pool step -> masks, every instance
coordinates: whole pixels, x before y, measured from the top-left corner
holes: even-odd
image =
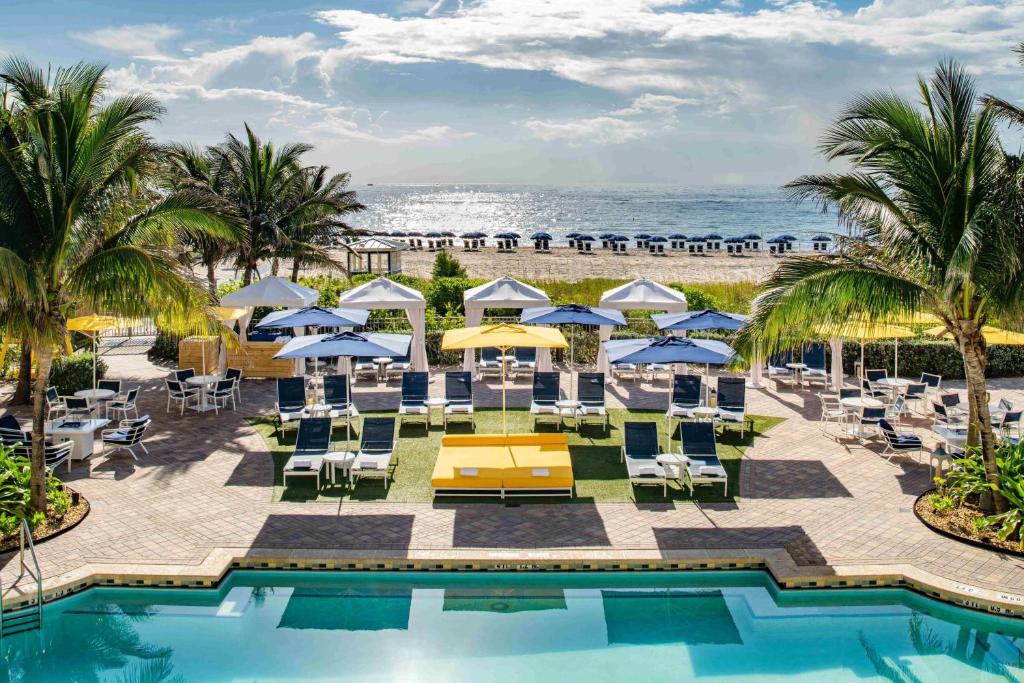
[[[35,630],[41,628],[41,610],[34,605],[31,607],[9,612],[3,613],[0,623],[0,637],[4,637],[15,634],[31,630]]]

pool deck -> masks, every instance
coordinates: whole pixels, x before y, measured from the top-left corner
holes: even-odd
[[[1024,558],[983,550],[939,536],[922,525],[912,512],[915,498],[930,487],[928,467],[898,457],[888,464],[876,444],[828,438],[820,431],[818,398],[811,391],[748,390],[748,412],[787,418],[745,452],[738,502],[726,504],[527,504],[517,508],[491,504],[317,503],[271,502],[273,471],[266,445],[244,417],[271,412],[275,386],[269,381],[245,381],[240,410],[180,416],[166,413],[163,379],[168,371],[135,354],[109,358],[111,375],[142,386],[139,411],[155,417],[147,442],[150,453],[134,463],[128,455],[92,458],[58,474],[91,502],[91,513],[76,529],[37,546],[48,599],[92,585],[211,586],[233,567],[435,570],[526,569],[598,570],[700,568],[767,568],[782,585],[794,587],[904,586],[967,606],[1024,616]],[[611,400],[637,408],[664,408],[667,390],[663,379],[657,386],[627,382],[609,387]],[[34,587],[24,580],[13,587],[18,556],[0,556],[5,606],[22,604],[34,598]],[[362,409],[386,408],[397,402],[397,382],[387,390],[358,386],[356,400]],[[993,381],[992,395],[1024,402],[1024,382]],[[530,388],[520,381],[510,393],[510,406],[526,405]],[[477,389],[477,405],[500,405],[500,395],[492,388]],[[927,440],[929,419],[911,422]],[[431,391],[443,391],[443,382],[434,382]]]

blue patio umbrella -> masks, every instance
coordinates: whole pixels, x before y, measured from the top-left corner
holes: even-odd
[[[494,237],[501,239],[510,239],[517,240],[521,238],[521,234],[509,231],[505,232],[500,232],[495,234]]]
[[[790,242],[796,241],[799,239],[798,238],[792,235],[786,234],[780,236],[781,239],[785,241]]]
[[[457,234],[452,231],[443,231],[439,234],[444,237],[455,237],[456,235]]]
[[[607,341],[604,345],[610,363],[619,362],[637,364],[664,364],[683,363],[711,365],[724,365],[730,362],[735,354],[731,347],[721,341],[702,339],[691,339],[683,337],[668,336],[662,337]],[[705,381],[706,395],[706,403],[709,387]]]
[[[531,240],[552,240],[553,238],[551,234],[546,232],[536,232],[531,234],[529,238]]]
[[[462,236],[466,238],[470,238],[475,239],[488,237],[486,233],[479,231],[472,231],[463,234]]]
[[[712,309],[706,309],[677,313],[655,314],[651,316],[659,330],[683,330],[687,331],[702,330],[736,330],[740,328],[749,316],[735,313],[720,312]]]
[[[582,233],[577,235],[576,240],[579,241],[592,242],[596,240],[591,234]]]
[[[415,237],[422,237],[424,236],[422,232],[420,231],[408,231],[406,236]]]
[[[439,238],[445,236],[439,231],[429,231],[424,234],[425,237],[430,238]]]
[[[761,238],[762,237],[758,234],[754,233],[750,233],[743,235],[743,239],[746,240],[760,240]]]
[[[811,241],[831,242],[832,238],[830,236],[823,234],[818,234],[813,237]]]
[[[675,240],[684,240],[688,239],[686,235],[681,233],[672,233],[669,237],[670,239]]]
[[[766,241],[770,244],[784,244],[791,240],[789,240],[782,236],[778,236],[769,239]]]
[[[611,239],[613,240],[611,241],[621,242],[625,241],[629,241],[629,237],[625,235],[617,235]]]
[[[717,233],[711,233],[704,236],[709,240],[721,240],[723,239],[721,235]]]
[[[521,314],[520,322],[531,324],[559,324],[597,326],[607,325],[614,326],[626,325],[626,321],[621,311],[614,309],[591,307],[579,304],[567,304],[554,307],[537,307],[524,309]],[[570,397],[573,389],[572,375],[574,364],[574,338],[575,334],[574,329],[570,334]]]
[[[708,239],[704,236],[699,235],[695,235],[687,239],[688,242],[703,242],[707,240]]]
[[[390,236],[393,237],[404,237],[408,236],[408,233],[404,231],[400,230],[396,230],[391,232],[390,231]]]
[[[609,240],[613,239],[616,235],[613,233],[606,232],[604,233],[599,234],[598,238],[602,240]]]
[[[743,243],[745,240],[745,238],[737,236],[733,236],[725,239],[724,242],[727,243]]]
[[[355,309],[329,308],[315,306],[301,308],[273,311],[258,322],[255,327],[259,329],[274,328],[315,327],[353,327],[365,325],[370,311]]]
[[[651,235],[647,233],[638,233],[633,236],[634,238],[635,239],[639,241],[643,240],[647,240],[651,238]]]
[[[667,238],[663,236],[659,235],[653,235],[648,241],[655,243],[662,243],[667,242]]]
[[[409,351],[412,335],[376,333],[359,333],[347,332],[300,336],[289,341],[272,357],[280,359],[344,357],[351,358],[362,356],[367,357],[398,357],[406,355]],[[349,411],[346,411],[347,439],[350,439],[351,423]],[[353,399],[350,385],[348,390],[349,402]],[[346,377],[350,378],[351,373],[346,373]]]

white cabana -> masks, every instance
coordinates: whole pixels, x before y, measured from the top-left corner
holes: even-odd
[[[246,339],[246,331],[255,307],[273,307],[300,308],[315,304],[319,299],[319,291],[298,284],[277,276],[268,276],[228,294],[221,298],[220,305],[224,307],[248,309],[248,313],[238,320],[241,341]]]
[[[412,339],[410,347],[410,359],[412,370],[426,372],[428,368],[425,344],[425,300],[422,294],[416,290],[383,277],[381,277],[341,293],[339,300],[339,307],[369,310],[379,309],[388,310],[404,310],[412,328]]]
[[[506,276],[476,287],[464,291],[465,327],[476,327],[482,324],[485,310],[489,308],[522,309],[550,305],[550,298],[542,291],[519,281],[509,276]],[[550,349],[540,347],[537,351],[536,367],[537,371],[551,371]],[[475,369],[475,350],[467,349],[464,353],[464,371],[473,373]]]
[[[604,292],[598,305],[602,308],[611,308],[623,311],[637,310],[663,311],[669,313],[688,311],[687,299],[683,293],[646,278],[640,278],[633,281]],[[607,341],[611,338],[612,326],[602,326],[599,328],[600,342],[598,356],[598,371],[609,374],[609,365],[603,342]]]

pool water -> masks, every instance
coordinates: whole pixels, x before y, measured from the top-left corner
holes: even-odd
[[[315,681],[319,680],[416,681],[753,681],[1024,681],[1024,621],[969,612],[900,590],[780,592],[764,573],[468,574],[235,572],[216,590],[96,588],[48,605],[42,630],[3,638],[3,681]]]

